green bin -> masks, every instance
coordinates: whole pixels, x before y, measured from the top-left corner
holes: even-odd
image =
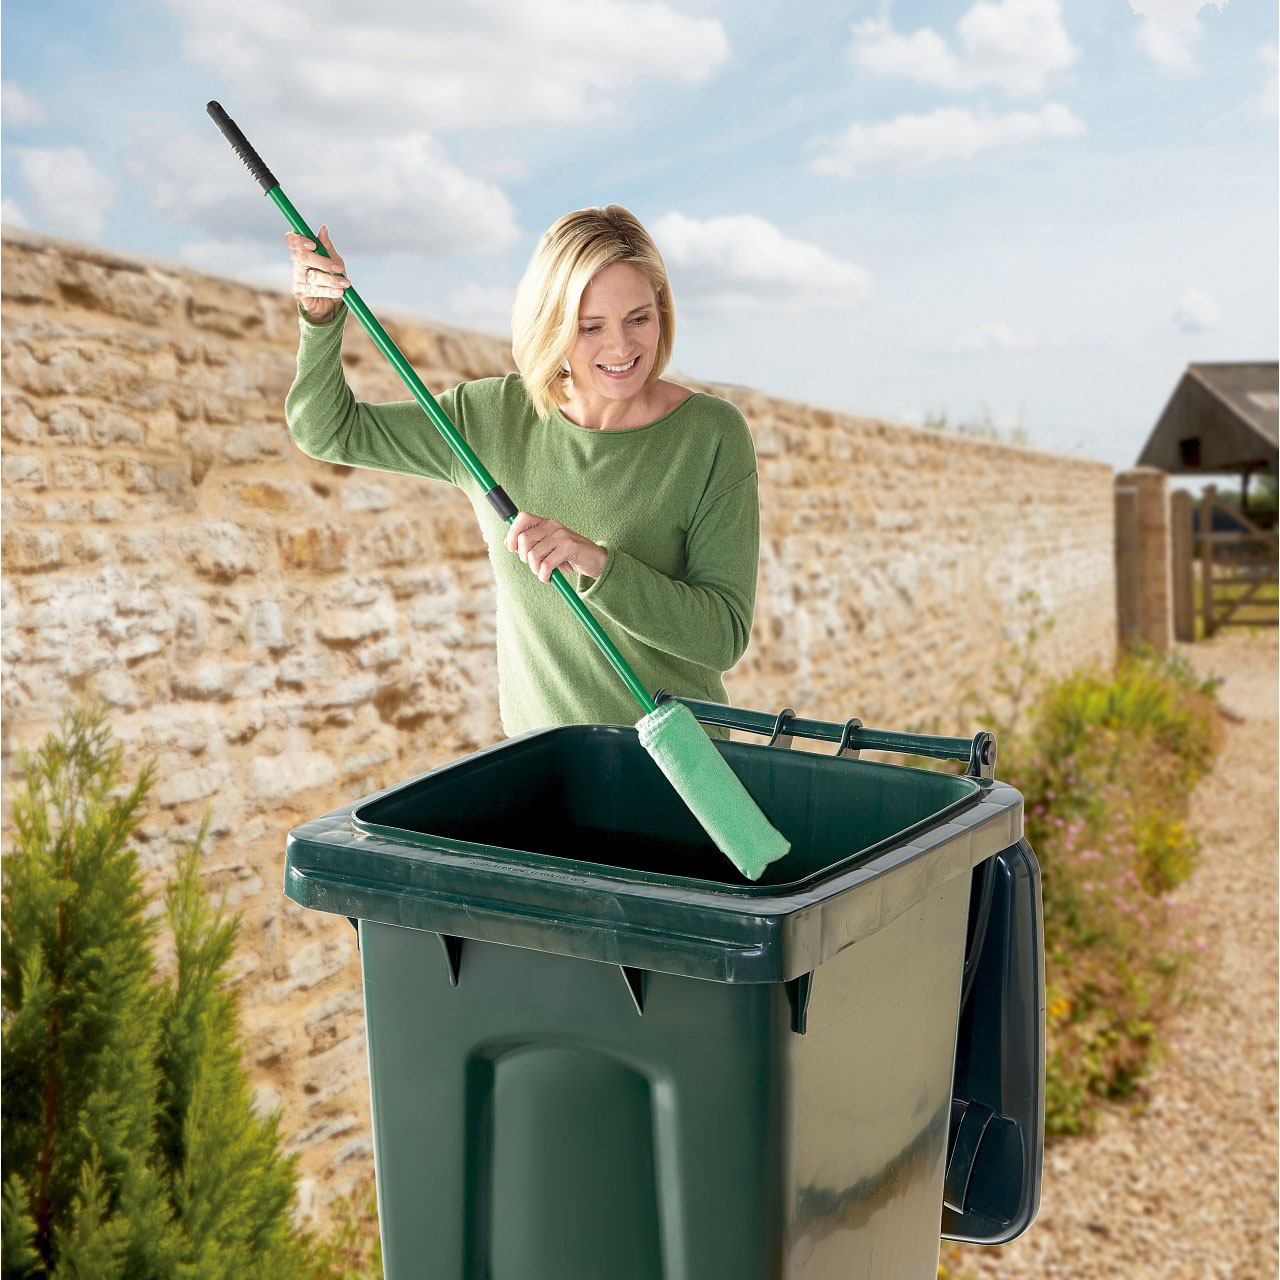
[[[713,847],[628,727],[584,725],[543,730],[509,740],[345,806],[289,833],[285,892],[300,904],[357,921],[362,964],[380,1225],[386,1280],[773,1280],[847,1276],[934,1280],[940,1236],[997,1242],[1024,1230],[1038,1206],[1043,1119],[1043,985],[1038,872],[1021,834],[1021,796],[989,775],[994,743],[894,734],[688,702],[703,721],[770,733],[770,745],[724,741],[716,745],[793,850],[752,885]],[[971,777],[858,759],[861,747],[972,756]],[[839,755],[782,749],[795,737],[839,740]]]

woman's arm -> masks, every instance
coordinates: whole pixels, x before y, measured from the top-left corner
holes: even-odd
[[[752,472],[701,504],[686,537],[686,572],[683,581],[671,578],[618,548],[606,545],[607,559],[601,575],[580,588],[580,596],[614,623],[644,643],[721,673],[735,665],[747,648],[754,611],[759,548],[758,474]]]
[[[292,437],[302,451],[313,458],[358,467],[404,473],[456,483],[455,454],[415,400],[374,405],[356,400],[345,378],[341,360],[341,346],[347,307],[341,302],[336,317],[325,323],[315,323],[299,305],[301,336],[296,377],[285,399],[285,416]],[[460,387],[437,396],[441,407],[465,437],[457,400]]]

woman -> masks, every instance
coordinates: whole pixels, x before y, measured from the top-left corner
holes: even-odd
[[[450,481],[468,494],[485,537],[496,582],[500,714],[506,734],[570,723],[635,724],[640,709],[580,623],[546,583],[559,567],[647,688],[726,703],[722,674],[740,659],[749,638],[754,607],[759,539],[756,463],[748,426],[734,405],[662,379],[674,342],[674,308],[664,263],[650,236],[631,212],[614,205],[564,215],[541,239],[519,288],[513,314],[513,353],[519,373],[464,383],[438,396],[439,405],[521,512],[507,527],[415,401],[375,405],[356,401],[345,381],[340,358],[347,280],[326,226],[319,233],[327,259],[303,236],[287,234],[302,333],[297,375],[285,401],[289,430],[302,451],[317,459]]]

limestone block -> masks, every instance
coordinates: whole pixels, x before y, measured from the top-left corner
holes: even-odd
[[[64,564],[64,553],[61,535],[52,530],[6,530],[3,539],[3,550],[0,559],[4,569],[24,573],[50,570]]]
[[[111,496],[98,495],[93,497],[90,501],[91,518],[96,522],[113,522],[122,520],[126,516],[127,510],[123,503]]]
[[[296,1185],[296,1199],[291,1215],[294,1226],[305,1229],[315,1224],[318,1214],[317,1184],[315,1178],[300,1178]]]
[[[243,674],[246,664],[210,658],[200,661],[190,667],[180,667],[173,672],[170,682],[170,688],[175,697],[202,700],[222,700],[230,697],[237,682]]]
[[[52,471],[53,485],[59,488],[97,489],[101,483],[101,470],[99,464],[93,459],[76,455],[59,454],[55,457]]]
[[[143,730],[143,738],[149,750],[169,750],[180,753],[202,754],[209,745],[218,743],[224,718],[218,709],[212,707],[171,704],[152,707]]]
[[[72,522],[80,524],[88,523],[90,503],[88,498],[76,497],[72,498],[61,498],[48,501],[43,504],[42,517],[45,521],[59,523]],[[104,539],[98,534],[98,544],[104,552],[107,545]],[[82,558],[76,545],[73,542],[73,553],[78,560]]]
[[[175,279],[167,279],[158,272],[117,264],[107,265],[78,260],[65,255],[59,259],[57,281],[62,298],[67,302],[130,320],[150,324],[168,324],[178,309],[179,298]]]
[[[273,600],[261,600],[254,603],[249,611],[246,622],[246,643],[251,646],[259,646],[274,650],[282,650],[289,647],[292,643],[285,634],[279,605]]]
[[[264,479],[246,483],[238,483],[227,486],[227,494],[230,501],[237,502],[248,508],[271,512],[290,512],[302,507],[315,505],[305,485],[291,481],[283,483]]]
[[[39,458],[28,455],[16,455],[10,452],[4,456],[2,470],[3,482],[6,487],[20,487],[41,490],[47,487],[48,480],[45,465]]]
[[[141,658],[148,658],[164,649],[164,639],[150,632],[143,632],[142,635],[131,636],[121,644],[115,645],[114,659],[126,662],[136,662]],[[75,673],[68,668],[68,675]],[[96,653],[91,656],[96,658]]]
[[[239,425],[218,429],[220,461],[231,463],[282,461],[294,452],[293,443],[284,427],[282,411],[282,422],[243,422],[243,414],[236,419]]]
[[[286,570],[308,570],[316,572],[336,572],[348,567],[349,532],[332,525],[308,527],[294,530],[284,529],[277,531],[277,542],[282,567]]]
[[[318,1053],[332,1046],[339,1037],[339,1028],[362,1012],[363,1006],[361,994],[357,988],[326,999],[315,1005],[303,1021],[303,1029],[311,1040],[313,1053]]]
[[[42,507],[35,499],[3,490],[0,494],[0,518],[3,522],[20,521],[33,521],[41,518]]]
[[[321,683],[312,686],[307,695],[305,705],[309,708],[320,709],[354,707],[372,701],[378,690],[378,679],[372,674],[361,674],[333,684]]]
[[[312,942],[296,950],[288,961],[288,982],[279,995],[285,995],[310,989],[343,970],[351,953],[351,945],[345,940],[332,939]]]
[[[330,1167],[335,1170],[354,1162],[367,1163],[373,1159],[373,1144],[372,1135],[369,1131],[340,1146],[330,1162]]]
[[[41,425],[29,400],[24,396],[9,391],[0,396],[0,420],[5,438],[20,444],[36,444],[41,438]]]
[[[203,602],[197,599],[186,599],[179,604],[176,611],[174,626],[174,635],[178,644],[185,654],[197,652],[205,646],[207,634],[207,610]]]
[[[395,627],[397,620],[395,607],[389,599],[381,598],[372,607],[324,609],[315,626],[315,633],[318,639],[335,646],[347,646],[370,637],[385,635]]]
[[[390,490],[384,485],[373,483],[356,483],[345,485],[340,495],[340,501],[343,508],[349,511],[364,511],[377,512],[386,510],[392,506],[394,501]]]
[[[404,647],[397,636],[391,635],[380,641],[362,646],[356,653],[357,661],[362,668],[369,668],[380,670],[400,660],[404,653]]]
[[[262,329],[263,319],[261,303],[256,293],[228,281],[218,281],[205,277],[194,283],[192,294],[187,300],[186,308],[187,318],[197,328],[236,339],[251,339]]]
[[[284,1104],[284,1097],[275,1086],[265,1081],[255,1086],[251,1104],[254,1114],[261,1119],[265,1119],[281,1111]]]
[[[57,265],[53,254],[48,253],[5,250],[5,269],[0,275],[0,290],[5,301],[27,303],[53,301],[56,296],[55,274]]]
[[[394,757],[392,750],[377,750],[347,757],[343,764],[342,771],[344,778],[356,775],[363,775],[377,769],[391,761]]]
[[[266,538],[256,531],[247,530],[230,522],[210,522],[180,531],[175,539],[190,565],[202,576],[219,583],[229,582],[243,574],[253,574],[268,563],[265,552]]]
[[[239,699],[250,698],[260,695],[273,688],[277,680],[276,672],[271,664],[264,662],[251,662],[245,666],[232,691],[232,697]]]
[[[153,793],[157,803],[163,807],[168,808],[213,796],[224,790],[230,784],[232,775],[231,767],[227,762],[217,761],[200,767],[180,770],[161,777]]]
[[[268,722],[267,711],[261,702],[256,702],[248,706],[237,705],[231,708],[222,709],[223,735],[228,743],[239,745],[251,740],[262,731]],[[250,840],[258,838],[246,831],[245,838]]]
[[[256,756],[249,763],[249,791],[258,800],[270,800],[291,797],[316,787],[328,787],[338,776],[333,761],[327,754],[317,751],[290,751],[277,756]]]
[[[258,1031],[249,1038],[246,1048],[246,1054],[250,1061],[260,1067],[271,1066],[287,1057],[292,1047],[292,1032],[289,1028],[269,1026]]]
[[[118,563],[152,565],[163,562],[165,558],[165,539],[160,533],[149,529],[123,531],[116,538],[114,544],[114,558]]]
[[[288,657],[281,662],[277,677],[277,683],[281,685],[305,688],[330,678],[335,668],[333,661],[325,654],[312,652]]]
[[[338,1117],[317,1122],[303,1129],[283,1146],[287,1155],[298,1152],[350,1131],[358,1126],[359,1120],[354,1114],[348,1113]]]
[[[70,543],[70,557],[75,563],[86,564],[97,563],[107,558],[111,553],[111,542],[104,533],[90,529],[83,529],[76,532]],[[78,504],[83,508],[87,507],[87,503],[82,500]]]
[[[429,545],[418,522],[402,519],[395,522],[377,525],[360,540],[359,547],[360,558],[364,561],[380,567],[419,563],[427,557]]]

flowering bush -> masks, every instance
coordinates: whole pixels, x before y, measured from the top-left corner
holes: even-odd
[[[1185,822],[1190,791],[1220,748],[1221,724],[1213,699],[1217,682],[1198,680],[1184,661],[1141,650],[1124,654],[1114,671],[1082,670],[1047,684],[1030,707],[1028,730],[1001,744],[1001,776],[1023,792],[1026,834],[1041,861],[1044,896],[1047,1006],[1047,1126],[1050,1133],[1081,1132],[1089,1127],[1102,1100],[1133,1096],[1159,1048],[1159,1029],[1180,996],[1179,973],[1196,946],[1187,915],[1172,902],[1168,892],[1189,875],[1199,846]]]

